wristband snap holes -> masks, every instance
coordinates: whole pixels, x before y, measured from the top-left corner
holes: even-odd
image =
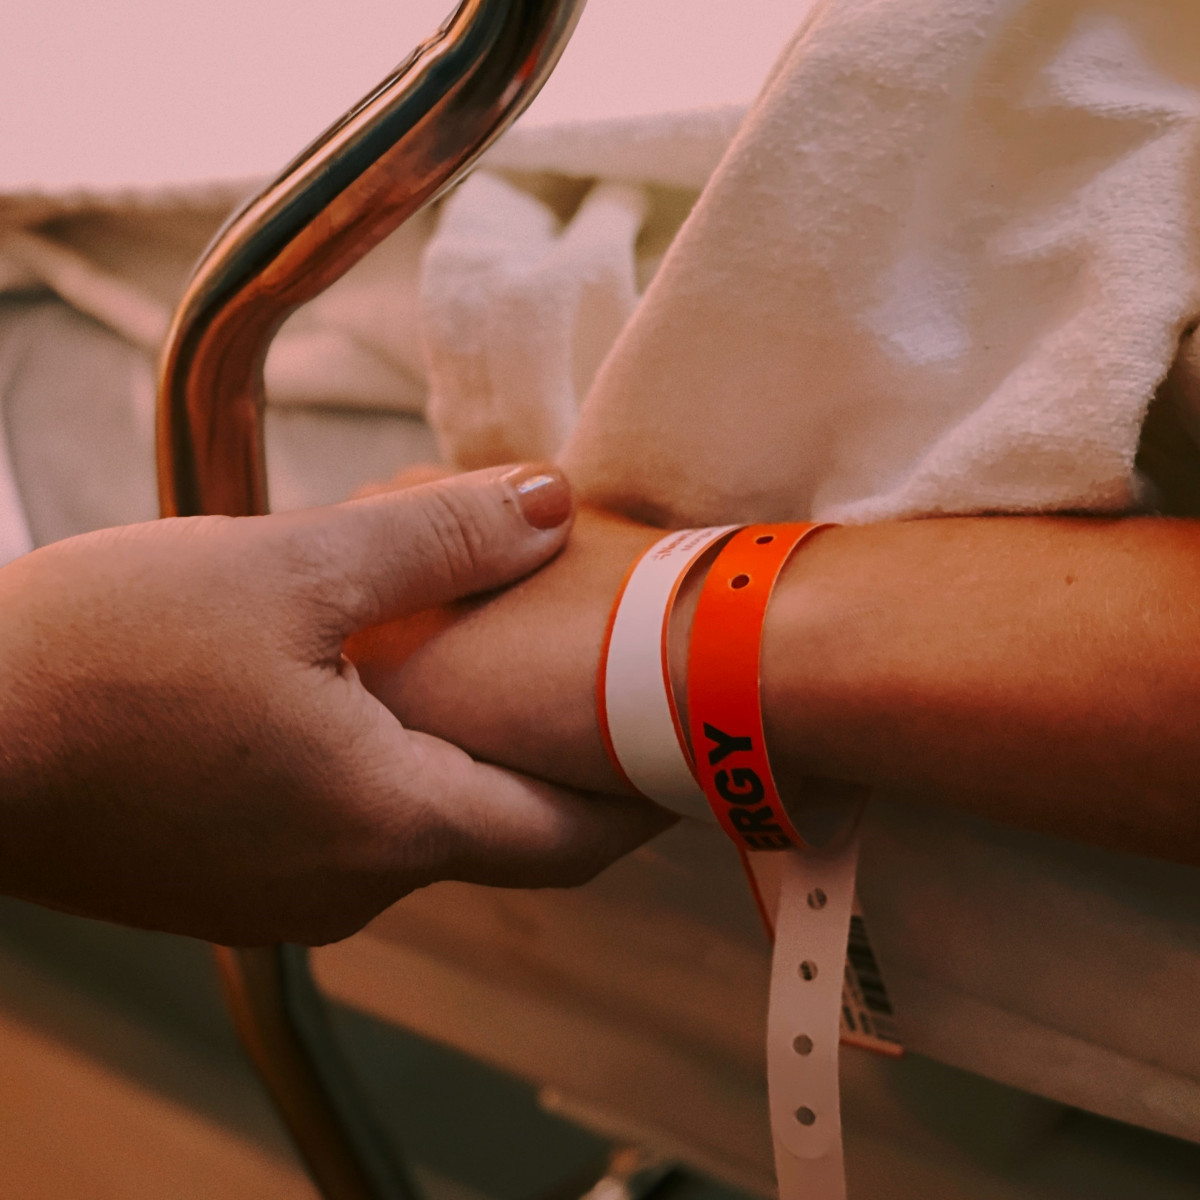
[[[774,541],[774,535],[761,535],[755,539],[755,544],[760,545],[768,544]]]
[[[818,972],[817,964],[810,960],[805,960],[800,963],[798,969],[799,976],[807,982],[810,982],[816,979]]]
[[[730,581],[730,587],[734,589],[740,589],[746,587],[751,581],[749,575],[743,574],[739,574]]]
[[[825,907],[827,903],[827,897],[825,892],[821,888],[817,888],[808,893],[807,900],[808,907],[818,912]]]
[[[816,1120],[816,1114],[812,1109],[806,1106],[802,1106],[795,1111],[795,1118],[802,1126],[812,1126]]]
[[[805,1056],[809,1055],[814,1048],[812,1039],[806,1035],[797,1035],[793,1041],[793,1049],[798,1055]]]

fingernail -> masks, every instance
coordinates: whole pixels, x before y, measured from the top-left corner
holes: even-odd
[[[567,480],[557,468],[540,466],[527,466],[514,469],[505,479],[515,491],[518,505],[527,522],[536,529],[547,530],[559,527],[567,520],[571,513],[573,505],[571,490]]]

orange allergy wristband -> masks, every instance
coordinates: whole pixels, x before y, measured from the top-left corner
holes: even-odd
[[[687,686],[689,728],[697,778],[721,827],[744,851],[782,850],[805,845],[789,816],[775,783],[767,757],[760,694],[760,658],[764,621],[774,587],[789,558],[800,545],[826,524],[782,524],[746,526],[731,537],[715,560],[702,587],[694,615],[689,646]]]

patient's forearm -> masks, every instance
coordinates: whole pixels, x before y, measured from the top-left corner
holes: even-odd
[[[878,785],[1067,837],[1200,863],[1200,523],[1157,519],[1125,520],[990,518],[917,521],[823,531],[792,559],[774,597],[763,636],[763,698],[773,763],[785,786],[809,774]]]
[[[813,776],[867,783],[1080,840],[1200,863],[1200,523],[1154,519],[951,518],[825,530],[798,551],[781,577],[764,630],[763,697],[772,759],[784,788]],[[585,511],[564,554],[536,575],[480,606],[404,660],[361,662],[366,682],[405,720],[461,744],[478,756],[597,791],[619,788],[600,741],[594,706],[596,672],[605,623],[624,570],[658,532]],[[672,644],[686,646],[687,606],[680,608]]]

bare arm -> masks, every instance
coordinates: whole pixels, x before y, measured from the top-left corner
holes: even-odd
[[[774,764],[782,786],[791,790],[811,776],[867,783],[1069,838],[1200,864],[1200,522],[1151,518],[1105,521],[1082,518],[955,518],[826,530],[794,557],[780,581],[764,633],[763,697]],[[583,519],[568,550],[548,569],[475,610],[415,653],[402,668],[365,669],[370,684],[396,711],[484,757],[579,785],[615,789],[594,718],[593,688],[605,618],[626,566],[657,532],[594,514]],[[687,605],[680,610],[673,644],[686,644]]]
[[[993,519],[936,520],[827,531],[793,559],[771,611],[764,639],[764,706],[778,772],[793,784],[804,774],[853,779],[1076,840],[1200,863],[1200,524],[1189,520]]]

